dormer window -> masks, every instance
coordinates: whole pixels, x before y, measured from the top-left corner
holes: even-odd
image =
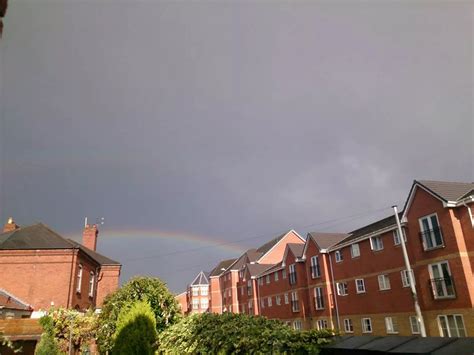
[[[83,268],[82,264],[79,264],[77,274],[77,279],[76,292],[79,293],[81,292],[82,280]]]

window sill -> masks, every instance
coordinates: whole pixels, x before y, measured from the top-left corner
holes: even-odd
[[[391,291],[391,288],[386,288],[388,289],[379,289],[380,292],[384,292]]]
[[[443,245],[433,247],[429,248],[424,248],[423,250],[428,252],[429,251],[440,249],[446,248],[445,247],[444,243]]]
[[[437,300],[455,299],[456,297],[456,295],[451,295],[453,296],[434,296],[434,299]]]

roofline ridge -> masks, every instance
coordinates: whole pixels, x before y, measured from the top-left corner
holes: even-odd
[[[3,292],[20,303],[22,303],[24,305],[30,307],[28,308],[32,308],[31,305],[14,295],[6,290],[2,288],[0,288],[0,291]]]

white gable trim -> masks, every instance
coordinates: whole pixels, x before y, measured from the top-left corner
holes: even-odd
[[[281,243],[290,233],[294,233],[297,237],[301,239],[301,241],[305,242],[306,240],[302,237],[293,229],[292,229],[286,233],[285,234],[275,245],[264,254],[257,260],[258,263],[267,255]]]
[[[453,203],[455,204],[457,202],[447,201],[443,199],[439,196],[435,194],[427,188],[417,181],[415,180],[409,194],[407,201],[405,205],[403,214],[401,220],[405,222],[406,222],[407,218],[407,215],[413,201],[414,197],[416,193],[416,189],[419,188],[423,189],[426,192],[437,199],[442,202],[444,208],[445,207],[452,207],[447,205],[449,205]]]

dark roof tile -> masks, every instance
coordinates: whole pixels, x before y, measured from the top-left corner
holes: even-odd
[[[442,199],[446,201],[457,201],[470,194],[474,189],[474,183],[452,182],[440,181],[422,180],[416,181]]]
[[[314,242],[318,245],[320,249],[327,249],[332,246],[338,243],[348,237],[349,235],[345,233],[325,233],[315,232],[311,232],[307,235],[314,240]]]
[[[237,259],[233,258],[235,259],[229,259],[221,261],[210,273],[209,276],[212,277],[221,275],[229,266],[237,260]]]

